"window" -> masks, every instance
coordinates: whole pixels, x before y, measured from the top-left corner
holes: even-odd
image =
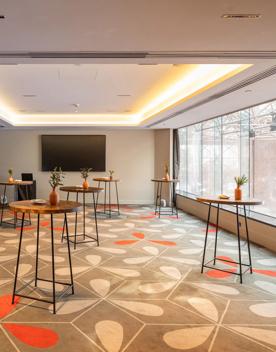
[[[249,179],[249,183],[243,187],[243,194],[264,201],[263,206],[255,207],[254,211],[271,216],[276,217],[276,100],[219,117],[179,129],[180,149],[180,169],[178,191],[194,195],[211,195],[223,193],[232,196],[234,191],[235,185],[234,177],[245,174]]]

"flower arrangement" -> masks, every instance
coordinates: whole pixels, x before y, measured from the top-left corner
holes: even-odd
[[[56,191],[56,188],[59,186],[63,185],[65,175],[62,170],[61,167],[57,168],[57,167],[50,173],[49,184],[50,184],[52,188],[52,192],[50,193],[49,198],[50,205],[55,206],[59,203],[59,195]]]
[[[235,200],[241,200],[242,198],[242,193],[241,186],[242,186],[248,182],[248,178],[244,175],[237,177],[234,178],[236,183],[236,187],[237,186],[234,193],[235,195]]]
[[[82,168],[81,170],[80,168],[81,176],[84,180],[83,185],[82,185],[84,189],[88,189],[89,188],[89,184],[87,180],[87,179],[89,176],[89,174],[92,170],[92,168]]]
[[[235,177],[235,180],[237,187],[238,188],[242,186],[248,182],[248,178],[244,175],[240,176],[242,177]]]
[[[8,173],[9,177],[8,178],[8,182],[10,183],[14,182],[13,173],[13,169],[8,169]]]
[[[113,170],[109,170],[109,177],[111,181],[113,179],[113,175],[115,171]]]
[[[82,178],[86,180],[87,180],[87,177],[88,179],[90,173],[92,170],[92,168],[82,168],[81,170],[80,168],[81,176]]]
[[[165,163],[164,168],[165,177],[163,178],[167,181],[169,181],[170,180],[169,169],[168,163]]]
[[[49,180],[49,184],[50,184],[53,190],[55,190],[57,186],[63,185],[63,180],[64,182],[65,175],[60,167],[59,168],[55,167],[56,168],[52,171],[51,172]]]

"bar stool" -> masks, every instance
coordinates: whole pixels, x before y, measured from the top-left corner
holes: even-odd
[[[102,182],[104,183],[104,198],[103,211],[101,211],[97,210],[97,213],[107,215],[110,219],[112,216],[112,214],[120,216],[120,212],[119,199],[118,192],[118,188],[117,184],[121,181],[119,179],[115,179],[108,177],[104,177],[100,178],[94,178],[93,180],[97,182],[98,182],[98,187],[99,189]],[[116,201],[118,203],[115,203],[116,210],[112,210],[111,195],[111,185],[115,185]],[[96,205],[96,210],[98,206],[98,202],[99,194],[97,194]],[[107,200],[107,193],[108,195],[108,203]]]

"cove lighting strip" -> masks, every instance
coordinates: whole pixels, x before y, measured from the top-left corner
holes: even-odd
[[[0,118],[14,126],[101,126],[105,125],[112,126],[138,126],[147,120],[191,98],[241,72],[251,66],[242,64],[194,64],[192,69],[182,75],[176,83],[170,85],[162,91],[157,93],[154,99],[145,104],[143,108],[138,112],[134,114],[40,114],[18,114],[14,112],[9,108],[0,102]]]

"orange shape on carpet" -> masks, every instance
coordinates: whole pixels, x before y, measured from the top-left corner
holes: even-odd
[[[177,244],[174,242],[170,241],[154,240],[149,240],[149,242],[165,246],[174,246]]]
[[[257,269],[253,269],[253,272],[267,276],[276,277],[276,271],[268,270]]]
[[[138,242],[137,240],[118,240],[120,241],[115,241],[114,244],[119,245],[128,245]]]
[[[0,319],[1,319],[8,315],[16,306],[20,299],[17,295],[15,298],[15,302],[16,303],[12,304],[12,295],[5,295],[0,297]]]
[[[211,277],[209,278],[214,278],[221,279],[226,278],[230,276],[232,275],[230,274],[237,271],[234,269],[230,269],[229,272],[225,272],[214,269],[213,269],[206,272],[206,276]]]
[[[132,234],[133,236],[140,239],[144,239],[145,235],[142,233],[136,232]]]
[[[6,329],[14,336],[21,341],[30,346],[38,348],[48,348],[54,346],[58,341],[59,337],[55,331],[46,328],[36,327],[18,324],[10,323],[4,323],[3,326]]]

